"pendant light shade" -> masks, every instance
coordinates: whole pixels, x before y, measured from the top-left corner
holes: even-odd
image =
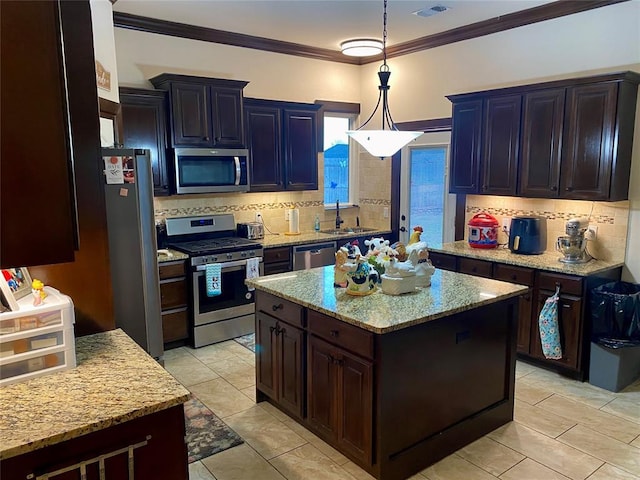
[[[392,156],[411,141],[423,134],[422,131],[377,130],[356,130],[354,131],[347,131],[348,135],[355,140],[368,151],[371,155],[382,158],[388,157]]]
[[[423,134],[423,131],[402,131],[398,130],[391,116],[388,105],[388,92],[390,88],[388,83],[391,73],[386,61],[386,42],[387,32],[386,28],[387,20],[387,0],[384,0],[383,29],[383,36],[382,49],[384,61],[379,70],[378,74],[380,82],[378,102],[373,112],[363,125],[356,130],[346,132],[349,136],[355,140],[372,155],[383,158],[392,156],[411,141]],[[375,115],[381,105],[382,107],[382,115],[381,130],[363,130]]]
[[[382,41],[374,39],[353,39],[341,43],[340,45],[342,53],[349,56],[363,57],[375,55],[382,53],[383,49],[383,45]]]

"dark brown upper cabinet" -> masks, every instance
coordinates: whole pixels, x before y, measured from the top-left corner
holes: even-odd
[[[169,122],[173,147],[236,148],[245,146],[243,124],[243,89],[249,82],[170,74],[162,74],[149,80],[155,88],[169,92]]]
[[[567,95],[563,153],[561,171],[560,197],[567,198],[596,200],[619,199],[626,198],[628,186],[628,172],[624,182],[617,178],[624,166],[630,167],[630,147],[627,158],[622,152],[618,152],[618,147],[616,140],[619,136],[620,120],[617,115],[618,107],[624,112],[624,106],[618,102],[618,96],[621,85],[619,82],[605,82],[596,84],[571,87],[567,89]],[[635,91],[632,98],[621,98],[622,102],[627,101],[635,106]],[[634,117],[625,119],[633,124]]]
[[[520,175],[519,193],[526,197],[552,197],[556,195],[559,189],[561,151],[564,113],[565,93],[564,87],[556,89],[548,89],[526,93],[523,100],[522,137],[520,155]]]
[[[616,201],[628,198],[634,123],[640,74],[633,72],[622,72],[465,94],[448,96],[453,104],[453,120],[450,192],[606,201]]]
[[[98,183],[100,178],[97,174],[100,145],[98,117],[98,104],[89,3],[48,1],[29,2],[1,1],[0,5],[1,59],[2,78],[0,95],[2,112],[0,154],[2,160],[0,168],[0,267],[34,266],[74,262],[80,234],[77,219],[83,217],[76,199],[82,200],[82,191],[75,188],[77,182]],[[100,193],[92,195],[96,204],[94,222],[97,226],[104,211],[103,198]],[[87,169],[96,175],[89,178],[83,176]],[[96,284],[101,285],[100,278],[96,278]],[[100,232],[96,226],[96,239]]]
[[[473,100],[453,102],[452,131],[451,146],[452,150],[451,157],[450,192],[455,193],[477,193],[479,183],[481,144],[482,109],[483,103],[482,98]]]
[[[250,190],[254,192],[289,190],[318,190],[317,126],[319,105],[248,98],[245,101],[245,128],[250,156]]]
[[[482,180],[481,193],[496,195],[515,195],[517,182],[517,166],[520,132],[521,107],[522,99],[521,95],[512,95],[486,99],[485,116],[484,121],[482,157]]]
[[[155,196],[170,195],[170,184],[166,153],[167,145],[166,127],[167,123],[166,108],[166,92],[161,90],[150,90],[134,88],[120,87],[120,99],[124,138],[122,143],[125,147],[149,149],[152,167],[152,173]]]

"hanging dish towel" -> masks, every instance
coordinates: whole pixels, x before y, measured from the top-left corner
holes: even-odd
[[[211,297],[219,295],[222,293],[222,285],[221,268],[221,264],[217,263],[215,264],[207,264],[205,267],[205,273],[207,296]]]
[[[247,260],[246,269],[246,278],[251,279],[259,277],[260,273],[259,272],[259,268],[260,258],[251,258]],[[252,287],[248,287],[249,292],[255,289]]]
[[[562,351],[560,339],[558,319],[558,313],[559,285],[554,295],[547,299],[540,313],[538,320],[542,350],[546,359],[562,359]]]

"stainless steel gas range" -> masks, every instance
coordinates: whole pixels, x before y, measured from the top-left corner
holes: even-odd
[[[247,268],[257,264],[260,276],[263,272],[262,258],[264,249],[260,243],[235,236],[235,221],[232,214],[167,218],[166,223],[167,246],[189,255],[191,283],[190,292],[193,312],[192,335],[194,347],[200,347],[254,332],[255,318],[255,292],[248,289],[244,282],[247,277]],[[220,270],[220,278],[216,280],[216,291],[211,292],[211,286],[207,285],[205,272],[211,269]]]

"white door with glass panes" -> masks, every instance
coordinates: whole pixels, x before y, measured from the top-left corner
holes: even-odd
[[[437,133],[425,133],[420,137],[419,142],[403,148],[401,154],[400,216],[399,221],[399,240],[406,244],[415,227],[422,227],[421,239],[430,245],[454,241],[455,225],[455,195],[448,193],[448,165],[450,145],[450,132],[439,132]]]

